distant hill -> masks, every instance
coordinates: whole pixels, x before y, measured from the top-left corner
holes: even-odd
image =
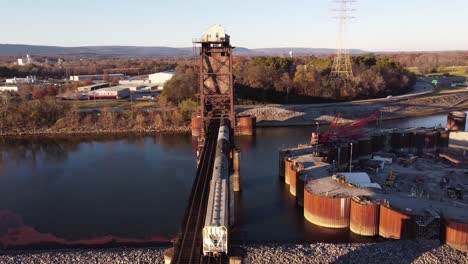
[[[161,56],[188,56],[192,55],[192,48],[154,47],[126,46],[93,46],[71,47],[48,46],[13,44],[0,44],[0,55],[7,56],[21,56],[26,54],[35,55],[43,55],[47,56],[56,55],[86,55],[109,56],[150,56],[154,57]],[[291,48],[287,47],[281,48],[271,48],[251,49],[239,47],[234,50],[236,55],[245,56],[256,56],[287,55],[291,51],[297,55],[311,55],[332,54],[336,51],[333,49],[309,48]],[[351,50],[352,53],[358,54],[367,52],[360,50]]]

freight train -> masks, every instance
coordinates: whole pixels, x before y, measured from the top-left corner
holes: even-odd
[[[210,190],[208,200],[207,210],[205,218],[205,224],[203,230],[203,254],[206,256],[216,256],[228,253],[229,211],[229,162],[230,140],[230,135],[229,126],[222,124],[220,127],[218,134],[214,165],[212,177],[210,184]]]

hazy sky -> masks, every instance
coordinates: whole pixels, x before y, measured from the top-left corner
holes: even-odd
[[[252,48],[269,47],[290,47],[335,48],[337,27],[332,10],[335,6],[332,0],[197,0],[0,0],[0,43],[55,45],[60,46],[109,45],[160,46],[191,47],[191,40],[202,35],[207,28],[216,23],[222,24],[230,35],[235,46]],[[452,50],[460,49],[468,50],[468,0],[358,0],[354,5],[356,19],[349,24],[349,47],[373,51]]]

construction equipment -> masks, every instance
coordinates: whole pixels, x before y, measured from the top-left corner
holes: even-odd
[[[328,132],[318,135],[319,142],[323,144],[340,139],[346,139],[355,140],[363,137],[364,133],[365,135],[364,127],[371,122],[380,118],[382,112],[378,111],[370,116],[347,125],[337,126],[338,123],[341,116],[340,112],[336,114],[334,119],[330,125]],[[316,141],[313,137],[311,141]]]
[[[394,187],[396,179],[396,172],[395,174],[393,170],[390,170],[390,171],[386,180],[386,186],[390,187]]]

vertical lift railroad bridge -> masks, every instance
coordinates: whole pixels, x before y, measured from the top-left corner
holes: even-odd
[[[198,165],[193,185],[181,227],[170,258],[172,264],[193,263],[223,263],[228,253],[229,243],[229,226],[233,224],[233,191],[239,191],[238,159],[240,153],[234,149],[233,139],[236,123],[234,108],[233,74],[232,70],[233,62],[233,48],[230,43],[230,36],[226,34],[220,25],[215,25],[195,43],[200,46],[200,88],[201,110],[198,117],[199,139],[199,148]],[[192,119],[192,130],[194,129]]]

